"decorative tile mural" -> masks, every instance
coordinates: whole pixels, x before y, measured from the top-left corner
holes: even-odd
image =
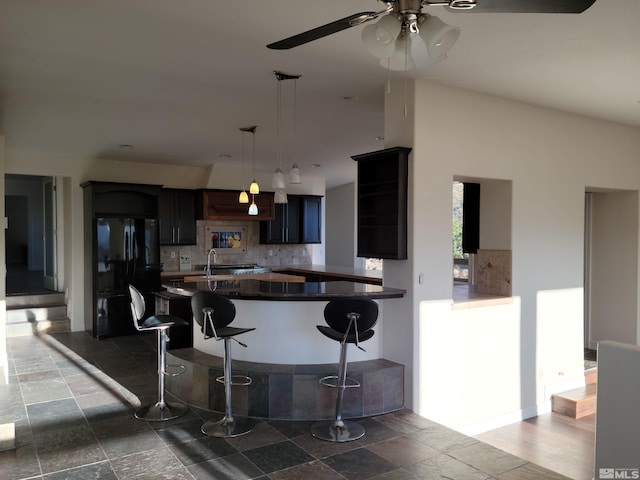
[[[476,293],[500,296],[512,296],[512,254],[511,250],[485,250],[481,249],[477,251],[475,271],[475,289]]]

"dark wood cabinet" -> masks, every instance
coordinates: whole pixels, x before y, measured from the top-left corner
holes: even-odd
[[[368,258],[407,259],[407,196],[408,174],[408,156],[412,149],[404,147],[395,147],[379,151],[358,155],[351,157],[358,163],[357,198],[357,256]]]
[[[302,239],[301,243],[321,243],[322,221],[321,196],[301,196],[301,216],[302,220],[301,225],[301,231]]]
[[[321,227],[322,223],[321,210],[321,197],[309,195],[288,195],[288,204],[278,204],[274,205],[275,214],[273,220],[260,222],[260,244],[289,244],[312,243],[321,243]]]
[[[193,245],[197,244],[196,212],[195,211],[195,193],[193,190],[177,189],[161,189],[158,198],[158,209],[160,240],[161,245]]]
[[[248,215],[249,204],[240,204],[238,201],[239,191],[233,190],[199,190],[197,201],[197,218],[207,220],[274,220],[274,196],[273,192],[262,192],[254,196],[259,212],[257,216],[252,216]]]

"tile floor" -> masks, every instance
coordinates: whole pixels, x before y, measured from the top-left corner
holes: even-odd
[[[0,386],[0,423],[16,421],[16,450],[0,452],[0,479],[176,479],[261,479],[395,480],[428,479],[478,480],[485,479],[516,480],[562,480],[567,478],[418,416],[407,410],[359,420],[366,428],[366,436],[355,442],[336,444],[313,438],[308,432],[310,422],[278,421],[261,421],[252,433],[231,439],[208,438],[199,431],[202,421],[220,416],[213,412],[192,409],[186,416],[167,423],[150,423],[134,419],[133,411],[142,402],[154,402],[156,395],[155,336],[139,335],[97,341],[83,332],[11,338],[7,341],[10,360],[10,384]]]

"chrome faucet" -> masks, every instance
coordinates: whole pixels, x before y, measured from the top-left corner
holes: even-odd
[[[215,249],[211,248],[208,253],[207,257],[206,276],[208,279],[211,275],[211,257],[213,253],[213,264],[215,265],[217,257],[217,253]]]

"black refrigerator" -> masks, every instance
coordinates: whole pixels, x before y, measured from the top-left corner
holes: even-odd
[[[94,316],[93,335],[97,338],[132,334],[136,332],[131,315],[129,285],[133,285],[144,295],[147,305],[147,316],[154,313],[154,293],[161,288],[160,271],[161,273],[158,222],[157,218],[107,217],[95,217],[96,253],[94,257],[94,277],[95,307],[97,311]]]

